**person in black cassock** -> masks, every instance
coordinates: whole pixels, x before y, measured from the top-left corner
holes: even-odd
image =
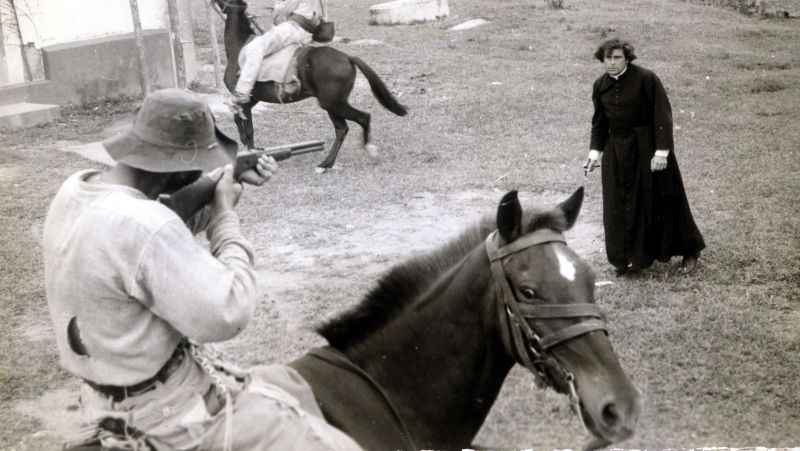
[[[673,256],[682,256],[681,271],[688,272],[693,271],[705,243],[691,213],[674,151],[672,114],[669,100],[660,79],[652,71],[631,63],[636,59],[633,47],[627,42],[611,38],[600,45],[593,56],[605,64],[606,72],[594,82],[592,96],[594,107],[591,131],[590,151],[585,167],[587,171],[593,171],[602,154],[603,217],[607,257],[619,276],[649,267],[654,260],[667,261]]]

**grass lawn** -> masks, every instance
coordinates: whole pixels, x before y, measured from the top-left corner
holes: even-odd
[[[796,201],[800,188],[800,30],[799,20],[757,19],[728,10],[678,0],[565,0],[566,10],[546,9],[544,1],[505,0],[489,3],[472,0],[450,1],[451,16],[441,23],[390,27],[368,26],[368,0],[337,0],[328,3],[339,36],[350,39],[333,45],[369,63],[409,108],[409,116],[401,119],[382,109],[361,79],[350,103],[372,114],[374,139],[383,152],[380,162],[369,161],[360,147],[360,129],[353,123],[333,173],[314,176],[315,155],[287,161],[267,188],[246,191],[241,206],[246,235],[256,244],[260,271],[304,275],[296,284],[264,279],[265,295],[250,328],[225,347],[244,363],[286,362],[320,340],[307,329],[315,322],[356,302],[383,269],[419,250],[429,226],[433,244],[443,223],[467,227],[474,215],[491,214],[504,190],[517,189],[544,202],[559,200],[584,183],[588,193],[580,220],[597,228],[602,218],[599,173],[584,181],[581,167],[588,150],[591,83],[603,70],[591,55],[602,38],[619,35],[633,41],[642,66],[655,70],[668,89],[674,112],[676,152],[694,215],[708,243],[697,272],[687,277],[672,274],[672,264],[659,264],[639,277],[615,279],[604,258],[601,233],[582,253],[602,278],[616,282],[597,293],[608,316],[612,343],[645,400],[636,436],[619,446],[627,448],[742,447],[787,447],[800,445],[800,396],[796,393],[800,365],[800,208]],[[55,150],[63,142],[100,140],[104,128],[135,106],[124,101],[71,110],[56,124],[1,136],[0,175],[2,189],[0,319],[5,325],[1,338],[0,450],[38,449],[31,443],[55,443],[35,436],[47,423],[16,411],[17,403],[69,385],[71,378],[59,370],[48,322],[37,239],[49,200],[69,173],[94,164]],[[508,448],[577,448],[586,437],[563,397],[534,388],[532,376],[515,367],[475,443]],[[296,104],[266,108],[256,119],[256,143],[263,146],[332,137],[334,131],[313,99]],[[212,61],[202,1],[196,0],[198,57]],[[490,24],[460,32],[447,31],[447,27],[478,16]],[[263,14],[263,3],[251,1],[255,14]],[[357,44],[367,39],[382,41],[377,45]],[[429,215],[418,214],[423,203]],[[372,239],[377,230],[385,240]]]

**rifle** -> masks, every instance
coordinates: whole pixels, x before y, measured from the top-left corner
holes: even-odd
[[[196,181],[170,194],[163,194],[158,197],[158,201],[174,211],[180,217],[185,221],[189,219],[213,199],[217,182],[204,175]],[[256,167],[259,159],[263,155],[271,156],[277,161],[285,160],[295,156],[324,150],[324,141],[309,141],[267,148],[262,150],[244,152],[237,155],[234,168],[234,179],[238,181],[243,173]]]

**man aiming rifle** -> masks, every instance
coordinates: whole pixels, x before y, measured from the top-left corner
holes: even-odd
[[[207,176],[201,177],[196,181],[172,193],[166,193],[159,196],[158,200],[171,209],[186,222],[213,199],[217,181],[211,173]],[[324,141],[310,141],[306,142],[275,147],[257,151],[248,152],[237,155],[233,173],[234,180],[238,180],[247,175],[249,170],[256,168],[260,160],[268,156],[276,161],[281,161],[302,154],[324,150]]]
[[[68,446],[101,445],[105,449],[259,450],[322,450],[348,451],[361,449],[348,436],[324,421],[309,385],[287,365],[258,366],[243,371],[208,350],[204,343],[225,341],[239,334],[253,315],[257,298],[253,248],[241,234],[239,218],[234,209],[242,189],[235,179],[233,164],[237,145],[216,128],[208,105],[188,91],[171,89],[154,92],[147,97],[130,130],[103,143],[117,165],[103,172],[92,170],[80,171],[66,180],[51,203],[45,223],[43,244],[46,294],[61,366],[82,381],[80,392],[83,428]],[[214,191],[210,204],[187,222],[156,199],[202,177],[211,179]],[[257,157],[255,167],[242,172],[240,180],[257,185],[265,183],[278,168],[274,160],[267,155]],[[209,247],[198,244],[192,233],[205,228]]]

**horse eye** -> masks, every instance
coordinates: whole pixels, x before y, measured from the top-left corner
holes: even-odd
[[[520,290],[522,294],[526,299],[535,299],[536,295],[536,293],[532,288],[526,287],[524,287]]]

